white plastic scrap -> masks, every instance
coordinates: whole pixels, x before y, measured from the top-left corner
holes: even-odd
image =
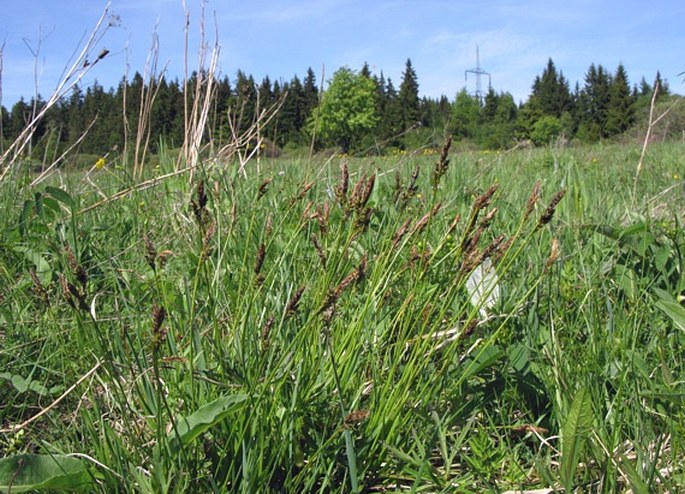
[[[491,309],[500,301],[500,291],[498,275],[490,259],[486,257],[472,272],[466,282],[466,288],[470,298],[470,303],[479,310],[480,316],[483,318],[487,317],[489,309]]]

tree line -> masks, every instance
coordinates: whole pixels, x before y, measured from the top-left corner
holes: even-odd
[[[530,97],[518,104],[510,93],[489,89],[481,100],[462,88],[451,101],[446,95],[439,98],[420,97],[417,73],[408,58],[398,87],[382,73],[373,75],[367,63],[359,71],[344,67],[338,69],[321,93],[314,71],[309,67],[303,80],[296,75],[288,81],[273,81],[267,76],[259,83],[250,75],[238,71],[234,80],[224,77],[216,81],[206,136],[220,143],[231,140],[232,133],[246,131],[264,108],[279,107],[278,114],[259,130],[277,148],[299,148],[314,142],[319,148],[335,146],[345,150],[382,152],[392,148],[410,148],[431,143],[430,139],[450,134],[485,148],[506,148],[522,138],[543,146],[558,137],[593,142],[619,135],[631,127],[640,108],[648,105],[655,87],[659,88],[658,97],[669,93],[668,85],[657,72],[653,85],[643,79],[631,88],[626,70],[621,63],[613,72],[600,65],[591,64],[581,85],[577,82],[573,88],[551,59],[533,82]],[[128,139],[135,138],[144,93],[155,95],[148,117],[152,152],[162,143],[172,147],[181,145],[184,137],[187,102],[185,94],[192,96],[199,77],[194,73],[185,83],[161,77],[151,87],[137,72],[130,80],[122,79],[116,88],[105,89],[96,82],[84,89],[77,87],[50,110],[36,128],[28,153],[36,159],[55,156],[72,146],[80,153],[101,154],[122,147]],[[8,110],[0,106],[2,148],[17,137],[44,101],[39,96],[27,101],[22,98]],[[87,131],[87,139],[80,139]]]

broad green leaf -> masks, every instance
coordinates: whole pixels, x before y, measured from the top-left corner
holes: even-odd
[[[68,490],[85,489],[92,484],[93,478],[89,473],[85,463],[79,459],[63,455],[47,455],[23,454],[0,459],[0,492],[7,493],[17,493],[40,490]]]
[[[72,211],[74,207],[74,202],[71,196],[65,191],[61,189],[54,187],[49,186],[45,188],[45,192],[66,206]]]
[[[462,376],[462,380],[467,380],[493,365],[501,358],[504,352],[498,345],[490,345],[485,347],[477,354],[475,359],[467,364],[466,368]]]
[[[24,246],[18,246],[13,249],[18,253],[22,253],[27,260],[32,263],[35,267],[36,274],[41,282],[46,285],[50,282],[52,275],[49,263],[40,253],[36,252],[29,248]]]
[[[685,331],[685,309],[666,291],[659,289],[654,290],[659,300],[655,301],[655,306],[667,315],[679,329]]]
[[[511,346],[507,349],[510,366],[518,372],[525,374],[529,371],[530,359],[530,353],[527,347],[520,343],[518,343]]]
[[[638,277],[635,271],[621,264],[616,264],[614,267],[616,282],[630,300],[633,301],[638,297],[639,292]]]
[[[26,200],[23,205],[21,213],[19,219],[19,229],[21,237],[26,237],[27,233],[27,227],[29,219],[34,209],[33,201]]]
[[[29,390],[34,392],[42,396],[53,395],[60,391],[61,387],[56,386],[49,389],[34,380],[25,378],[20,375],[16,375],[7,372],[0,374],[0,378],[9,381],[19,393],[23,393]]]
[[[567,492],[572,492],[574,475],[577,466],[592,424],[592,410],[591,397],[586,388],[581,388],[576,395],[574,399],[569,412],[562,427],[561,444],[561,449],[562,455],[560,469],[560,474],[561,480]]]
[[[177,450],[191,442],[203,433],[213,426],[219,423],[229,415],[243,407],[248,396],[244,394],[236,394],[234,395],[222,396],[213,401],[202,406],[187,417],[178,419],[175,426],[169,433],[169,437],[172,449]]]

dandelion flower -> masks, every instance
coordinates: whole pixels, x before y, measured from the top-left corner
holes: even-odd
[[[101,169],[105,167],[106,162],[104,158],[100,158],[96,161],[95,166],[96,169]]]

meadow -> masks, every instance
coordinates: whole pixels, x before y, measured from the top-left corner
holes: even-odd
[[[125,162],[110,158],[87,171],[60,172],[32,187],[33,173],[17,166],[0,186],[0,492],[53,488],[103,492],[593,492],[678,492],[685,483],[685,321],[683,267],[685,252],[685,143],[650,143],[638,174],[641,146],[634,144],[524,149],[503,152],[433,149],[374,158],[345,157],[252,159],[241,174],[236,163],[206,160],[190,174],[173,175],[175,160],[162,151],[158,165],[134,180]]]

